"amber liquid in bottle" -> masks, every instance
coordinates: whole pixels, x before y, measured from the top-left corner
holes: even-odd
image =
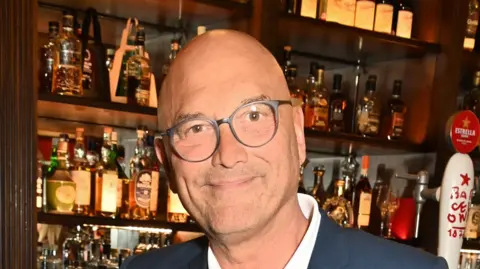
[[[392,96],[388,102],[387,109],[384,113],[383,128],[383,136],[389,139],[399,139],[403,136],[404,122],[405,115],[406,111],[406,106],[404,102],[400,99],[401,93],[402,81],[398,80],[394,80],[394,86]]]
[[[305,95],[303,90],[301,90],[298,86],[296,82],[297,72],[297,66],[295,65],[291,65],[288,67],[287,76],[287,83],[289,88],[290,96],[293,105],[302,107],[302,110],[304,110]]]
[[[322,207],[327,197],[327,193],[324,188],[323,181],[323,177],[325,173],[325,169],[323,165],[319,166],[315,166],[313,171],[314,175],[314,186],[311,192],[311,195],[315,198],[319,205],[319,207]]]
[[[354,200],[354,205],[355,227],[367,231],[369,226],[371,205],[372,201],[372,189],[368,177],[369,160],[369,156],[362,156],[362,170],[360,179],[356,185],[355,189]]]

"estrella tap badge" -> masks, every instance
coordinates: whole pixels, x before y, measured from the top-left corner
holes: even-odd
[[[479,120],[473,112],[469,110],[465,110],[455,113],[449,120],[447,126],[447,133],[451,144],[457,152],[467,154],[474,150],[479,143],[480,127]]]

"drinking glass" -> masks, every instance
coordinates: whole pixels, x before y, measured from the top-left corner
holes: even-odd
[[[391,231],[392,225],[392,219],[395,213],[399,206],[399,201],[398,192],[393,191],[389,185],[384,185],[380,187],[379,192],[376,203],[377,207],[380,209],[381,214],[381,218],[380,235],[386,238],[393,238]]]

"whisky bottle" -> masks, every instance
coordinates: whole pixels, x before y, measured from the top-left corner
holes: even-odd
[[[74,210],[75,214],[82,215],[90,215],[91,176],[91,174],[87,162],[83,135],[84,129],[82,128],[76,128],[76,143],[74,147],[74,151],[73,168],[71,174],[72,179],[76,184],[76,197],[75,201]]]
[[[61,134],[58,143],[56,161],[51,162],[53,166],[51,176],[47,177],[47,206],[50,213],[69,214],[73,214],[73,210],[75,202],[76,190],[76,184],[71,178],[69,169],[70,165],[68,151],[68,134]]]
[[[368,177],[369,161],[369,156],[362,156],[362,167],[360,179],[356,185],[355,190],[354,201],[353,205],[354,209],[355,223],[355,227],[367,231],[369,226],[370,217],[370,213],[372,198],[372,189],[370,185]]]
[[[55,41],[58,35],[59,27],[59,23],[55,21],[49,21],[49,39],[47,43],[41,49],[41,66],[39,76],[40,83],[40,87],[39,92],[45,93],[47,92],[51,92],[52,88],[52,74],[54,65]]]
[[[334,74],[333,79],[333,83],[332,94],[330,95],[329,112],[329,130],[332,132],[343,132],[345,129],[345,113],[347,106],[347,100],[341,90],[342,78],[342,74]]]
[[[110,140],[112,129],[108,127],[104,129],[103,142],[101,150],[101,157],[99,166],[97,169],[96,196],[96,214],[106,217],[115,217],[117,208],[117,198],[116,200],[117,192],[118,176],[115,162],[112,157],[111,150],[111,144]]]
[[[345,182],[344,191],[344,195],[346,199],[352,203],[354,199],[354,195],[355,183],[357,172],[359,164],[356,160],[356,158],[355,154],[351,153],[341,162],[340,167],[341,177],[344,182]]]
[[[400,80],[395,80],[393,88],[392,96],[388,102],[387,107],[387,111],[384,112],[384,118],[382,126],[383,132],[383,136],[389,139],[398,139],[403,136],[404,122],[405,115],[406,111],[406,106],[404,102],[400,99],[401,95],[402,81]]]
[[[314,98],[316,94],[315,81],[316,81],[317,69],[318,64],[315,62],[310,62],[310,71],[308,76],[306,80],[305,94],[306,94],[305,98],[304,121],[304,128],[313,128],[315,120],[314,115],[315,117],[314,111],[316,103],[316,99]]]
[[[354,223],[354,217],[352,207],[350,202],[344,197],[344,193],[345,181],[341,179],[336,181],[333,196],[327,198],[323,206],[323,209],[331,219],[341,226],[347,228],[353,227]]]
[[[323,181],[323,177],[325,173],[325,169],[323,165],[318,166],[314,167],[313,171],[314,175],[314,186],[311,192],[311,195],[315,198],[318,203],[320,208],[322,207],[327,197],[327,193],[325,190]]]
[[[75,35],[73,31],[73,16],[71,12],[65,11],[63,17],[62,24],[62,31],[58,36],[55,42],[54,65],[52,83],[52,92],[56,94],[65,95],[74,95],[79,96],[83,95],[82,82],[82,61],[81,57],[82,53],[81,42]]]
[[[143,28],[139,27],[137,30],[135,45],[135,55],[131,57],[127,62],[126,66],[127,80],[127,98],[129,104],[134,104],[142,106],[149,106],[150,89],[150,85],[151,69],[149,61],[145,56],[145,33]]]
[[[305,97],[304,93],[299,87],[296,82],[297,74],[297,66],[295,65],[291,65],[288,67],[287,74],[287,83],[290,93],[290,97],[294,106],[300,106],[303,111],[304,105],[304,101]]]
[[[480,118],[480,71],[476,71],[474,75],[473,84],[471,89],[465,96],[463,102],[463,109],[466,110],[471,110],[476,116]]]
[[[375,136],[378,134],[379,130],[380,108],[381,109],[380,103],[377,101],[376,90],[376,83],[377,77],[374,75],[370,75],[366,83],[366,93],[362,100],[359,103],[357,110],[357,130],[361,135],[368,136]]]

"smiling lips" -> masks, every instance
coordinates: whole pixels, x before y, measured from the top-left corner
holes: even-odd
[[[226,179],[208,183],[207,185],[212,188],[216,189],[221,190],[233,189],[246,186],[250,183],[256,178],[254,177],[248,176],[250,177],[234,178]]]

